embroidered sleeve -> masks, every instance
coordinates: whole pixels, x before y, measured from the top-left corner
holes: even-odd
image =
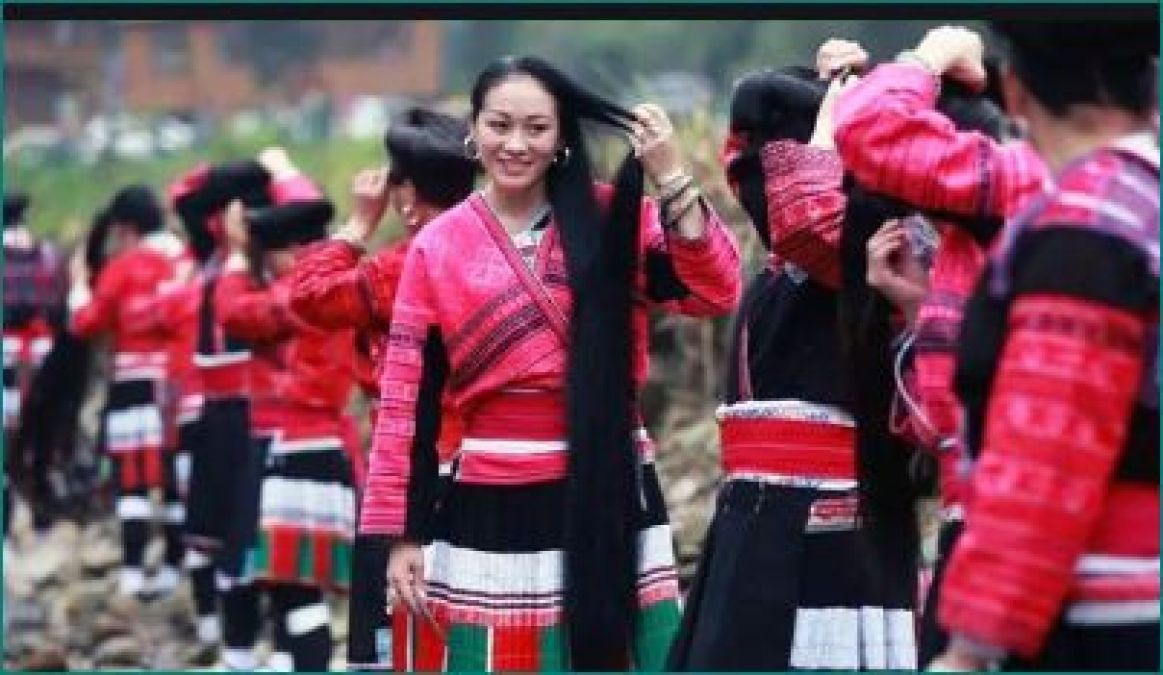
[[[798,266],[814,279],[832,288],[838,288],[840,283],[839,245],[843,222],[846,199],[842,191],[843,167],[836,153],[791,141],[777,141],[765,145],[762,153],[768,221],[773,251],[777,256]]]
[[[644,245],[643,258],[647,268],[657,273],[662,271],[671,277],[668,285],[675,286],[680,292],[669,293],[664,300],[654,297],[655,302],[667,310],[692,316],[716,316],[730,313],[738,304],[742,291],[740,260],[734,237],[705,199],[700,201],[707,228],[701,238],[693,240],[687,239],[672,231],[664,232],[661,226],[657,207],[652,200],[643,200],[641,234]],[[652,284],[658,285],[657,277]]]
[[[1028,197],[1041,191],[1047,170],[1027,144],[1001,144],[976,131],[958,131],[946,116],[935,110],[938,89],[930,74],[908,64],[883,64],[839,97],[834,111],[835,141],[845,167],[865,188],[904,200],[922,209],[992,220],[997,224],[1012,213]]]
[[[214,301],[218,317],[225,332],[232,337],[251,342],[274,342],[289,336],[295,325],[295,319],[289,306],[289,293],[284,285],[278,284],[265,289],[259,288],[246,272],[236,271],[224,273],[216,284]]]
[[[439,335],[424,251],[416,248],[407,258],[393,311],[387,346],[380,374],[380,397],[370,455],[366,488],[361,513],[360,532],[367,534],[403,535],[418,540],[424,539],[428,513],[424,505],[432,495],[431,486],[436,479],[436,438],[439,427],[441,393],[447,368]]]
[[[291,306],[299,317],[322,328],[346,328],[365,329],[377,323],[386,327],[402,269],[404,256],[399,247],[384,249],[369,257],[361,258],[357,249],[342,241],[327,241],[311,248],[297,261],[293,272]]]
[[[1037,654],[1061,609],[1076,563],[1101,513],[1110,478],[1128,432],[1131,412],[1143,376],[1149,290],[1143,264],[1128,264],[1129,258],[1107,255],[1115,251],[1094,235],[1079,233],[1042,235],[1039,249],[1028,248],[1014,282],[1015,300],[1011,306],[1003,348],[986,406],[985,428],[963,535],[953,553],[941,593],[939,621],[954,634],[1025,656]]]

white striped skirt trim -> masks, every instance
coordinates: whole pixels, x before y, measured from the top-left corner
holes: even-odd
[[[430,601],[447,606],[452,620],[478,624],[497,625],[515,620],[536,625],[552,625],[560,621],[564,572],[564,552],[558,549],[526,553],[494,553],[459,547],[437,540],[425,548],[425,567]],[[638,594],[640,604],[645,605],[678,595],[678,581],[675,570],[670,525],[657,525],[639,532]]]
[[[326,483],[303,479],[295,479],[272,476],[264,479],[262,484],[260,512],[262,528],[290,527],[313,532],[331,532],[349,537],[355,528],[355,498],[351,487],[335,483]]]
[[[106,416],[105,426],[107,447],[109,452],[113,453],[138,451],[144,448],[159,448],[163,445],[164,427],[160,411],[156,405],[149,404],[136,406],[120,410],[109,411]]]
[[[917,667],[914,612],[907,610],[866,607],[854,608],[831,607],[827,608],[797,608],[790,666],[799,669],[861,670],[915,670]]]

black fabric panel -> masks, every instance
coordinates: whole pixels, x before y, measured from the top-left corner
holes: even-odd
[[[652,250],[646,252],[644,262],[646,277],[646,294],[652,301],[660,303],[668,301],[686,299],[690,294],[690,290],[681,280],[676,273],[672,257],[666,253]]]
[[[408,486],[407,519],[405,525],[405,535],[415,541],[427,542],[430,538],[432,519],[439,494],[439,459],[436,447],[441,427],[441,398],[450,370],[448,357],[439,330],[431,326],[425,341],[422,358],[422,371],[416,405],[415,420],[415,432],[411,449],[411,473]]]
[[[1158,280],[1150,273],[1144,253],[1126,239],[1079,228],[1055,228],[1022,234],[1011,267],[1014,294],[1041,293],[1057,293],[1081,298],[1135,312],[1150,310],[1158,305]]]
[[[739,316],[748,326],[748,364],[754,399],[794,398],[848,408],[851,404],[851,395],[845,384],[847,379],[843,371],[836,312],[837,303],[834,291],[810,279],[797,282],[790,275],[764,268],[746,288]],[[739,366],[740,334],[737,324],[727,372],[727,401],[736,402],[742,399]]]
[[[444,506],[439,513],[433,537],[456,546],[480,551],[504,553],[530,553],[564,548],[565,483],[562,479],[542,483],[519,486],[474,485],[456,481],[451,487]],[[643,529],[668,522],[665,504],[655,470],[649,465],[643,467],[642,475],[646,509],[639,527]]]

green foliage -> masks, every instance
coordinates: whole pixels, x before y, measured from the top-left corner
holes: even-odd
[[[234,139],[224,136],[215,139],[205,146],[182,153],[140,161],[111,158],[91,166],[74,163],[34,166],[5,162],[4,183],[6,191],[21,190],[30,194],[29,224],[34,231],[62,242],[73,242],[88,229],[92,217],[120,187],[133,183],[144,183],[162,192],[178,175],[203,161],[215,162],[253,157],[264,147],[278,140],[271,131],[243,139]],[[384,162],[383,149],[378,141],[335,138],[322,142],[284,144],[293,160],[320,185],[334,202],[341,217],[350,210],[349,184],[356,171]]]

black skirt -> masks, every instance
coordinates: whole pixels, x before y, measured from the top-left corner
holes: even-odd
[[[916,664],[914,616],[910,589],[883,589],[883,584],[873,583],[860,561],[855,520],[855,490],[825,490],[769,484],[748,480],[732,480],[723,487],[704,547],[704,552],[688,598],[681,629],[669,655],[667,670],[755,670],[776,671],[792,669],[913,669]]]
[[[239,466],[244,464],[250,452],[249,403],[244,399],[207,400],[199,420],[182,426],[181,447],[190,454],[190,467],[185,534],[186,545],[208,552],[220,549],[227,535],[235,508],[237,491],[235,487]]]

